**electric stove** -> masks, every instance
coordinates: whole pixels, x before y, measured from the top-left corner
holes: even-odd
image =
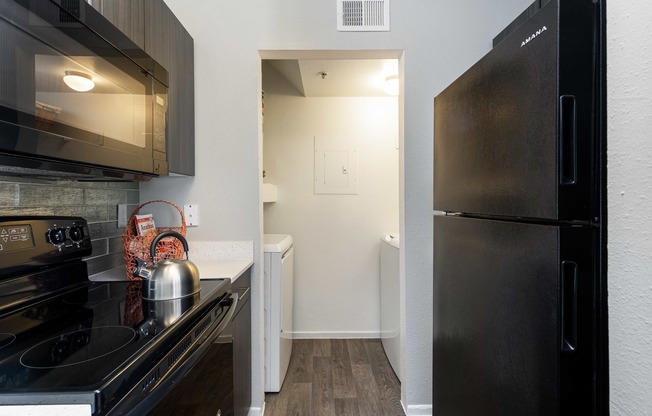
[[[91,254],[91,242],[87,221],[78,217],[0,217],[0,405],[41,404],[88,404],[92,415],[144,414],[161,399],[172,386],[190,370],[229,321],[237,302],[237,294],[230,294],[230,280],[202,280],[200,293],[182,298],[162,301],[142,300],[142,281],[90,282],[88,278],[86,264],[81,258]]]

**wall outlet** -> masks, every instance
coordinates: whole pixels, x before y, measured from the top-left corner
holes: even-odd
[[[183,210],[186,222],[186,226],[191,227],[199,225],[199,209],[197,204],[188,204],[183,206]]]
[[[127,208],[127,204],[118,204],[118,208],[117,223],[118,228],[123,228],[127,226],[128,219]]]

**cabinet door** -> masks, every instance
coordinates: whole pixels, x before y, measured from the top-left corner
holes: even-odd
[[[143,49],[145,45],[144,12],[144,0],[102,0],[100,13],[131,39],[135,43]]]
[[[186,175],[195,175],[195,147],[194,92],[194,40],[180,23],[175,18],[171,30],[172,35],[170,46],[173,52],[173,59],[170,66],[170,96],[168,113],[171,114],[168,127],[168,155],[169,171]]]
[[[90,0],[89,3],[109,21],[126,35],[135,43],[143,49],[145,45],[145,35],[144,0]]]
[[[163,1],[159,0],[145,2],[145,51],[168,70],[169,74],[167,141],[168,168],[170,172],[186,175],[194,175],[195,146],[194,141],[194,43],[193,39]]]
[[[233,327],[233,399],[235,412],[235,416],[247,416],[251,403],[251,302],[249,302],[251,290],[251,269],[249,269],[233,283],[232,290],[236,290],[239,296],[238,309],[232,323]]]
[[[88,3],[99,12],[101,13],[102,9],[102,0],[86,0],[87,2]]]
[[[172,36],[171,25],[174,17],[171,11],[165,3],[161,0],[150,0],[145,3],[145,36],[144,49],[149,55],[171,72],[171,49],[170,44]]]
[[[233,321],[233,344],[234,406],[235,416],[247,416],[251,405],[251,388],[252,384],[251,369],[251,305],[247,287],[247,292],[243,298],[244,304],[239,311]]]

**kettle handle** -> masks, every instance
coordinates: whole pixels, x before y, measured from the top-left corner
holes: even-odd
[[[150,249],[150,254],[153,262],[156,252],[156,246],[159,241],[163,238],[168,237],[174,237],[181,241],[186,255],[186,259],[188,259],[188,253],[189,249],[187,241],[180,233],[171,230],[167,230],[160,233],[155,237],[151,244]]]

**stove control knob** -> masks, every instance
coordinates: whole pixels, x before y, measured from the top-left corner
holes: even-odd
[[[65,239],[65,234],[64,229],[60,228],[56,228],[48,231],[47,236],[50,243],[55,245],[59,245],[64,243]]]
[[[74,242],[80,242],[82,241],[84,237],[83,228],[80,226],[74,226],[69,229],[69,235],[70,239]]]

